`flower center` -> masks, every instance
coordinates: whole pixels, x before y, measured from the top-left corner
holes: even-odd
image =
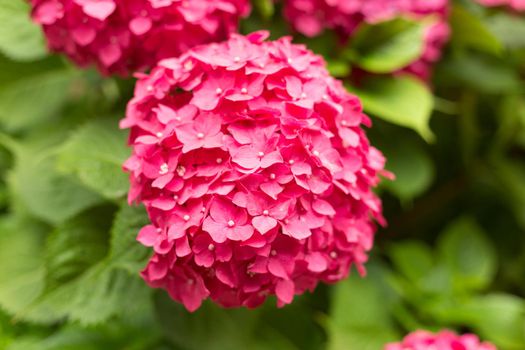
[[[198,133],[197,136],[198,139],[203,139],[205,135],[202,133]]]
[[[269,211],[268,210],[264,210],[263,213],[263,215],[268,216],[269,215]]]
[[[186,214],[186,216],[185,214],[183,218],[185,221],[189,221],[190,219],[190,215]]]
[[[168,173],[169,172],[169,168],[167,163],[165,163],[160,166],[159,174],[162,175],[164,175]]]
[[[235,222],[233,220],[229,220],[227,224],[228,224],[229,227],[231,227],[235,226]]]

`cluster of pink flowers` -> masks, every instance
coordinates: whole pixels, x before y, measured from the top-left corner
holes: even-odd
[[[495,346],[487,342],[481,342],[477,336],[472,334],[458,335],[451,331],[444,330],[436,334],[426,331],[417,331],[406,336],[402,342],[389,344],[385,345],[385,350],[497,350]]]
[[[485,6],[493,7],[502,6],[506,6],[516,11],[525,11],[525,0],[477,0],[479,3]]]
[[[70,0],[30,0],[33,7],[33,19],[43,27],[51,50],[64,53],[78,64],[84,66],[95,63],[103,73],[126,75],[137,70],[146,69],[154,65],[162,58],[177,56],[192,47],[201,44],[227,39],[229,34],[237,29],[239,18],[248,14],[250,10],[249,0]]]
[[[234,33],[227,42],[199,46],[176,58],[164,60],[148,75],[141,75],[121,127],[131,129],[130,140],[134,153],[124,166],[131,174],[130,202],[139,201],[145,204],[152,222],[139,232],[138,241],[154,250],[154,254],[141,276],[153,287],[165,288],[173,299],[180,301],[190,310],[196,310],[207,296],[224,306],[258,306],[270,295],[276,294],[279,306],[290,303],[295,295],[314,288],[320,281],[335,282],[346,277],[352,264],[363,274],[368,251],[372,248],[375,228],[374,218],[382,223],[381,202],[371,190],[379,181],[378,174],[383,173],[384,159],[381,153],[370,145],[361,125],[371,125],[357,97],[347,93],[341,83],[329,76],[323,59],[287,38],[266,42],[268,32],[256,32],[244,37]]]
[[[372,24],[389,20],[401,16],[417,19],[432,17],[435,22],[427,28],[425,41],[426,45],[422,57],[408,66],[403,70],[427,80],[431,73],[431,66],[438,61],[443,47],[450,37],[450,29],[447,21],[449,6],[449,0],[310,0],[285,0],[284,14],[295,30],[309,37],[317,36],[327,28],[335,30],[345,39],[350,38],[357,28],[363,23]]]

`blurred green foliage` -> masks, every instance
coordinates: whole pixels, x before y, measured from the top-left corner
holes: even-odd
[[[447,328],[474,332],[505,350],[524,350],[525,342],[525,18],[497,10],[487,10],[467,1],[456,1],[451,16],[453,37],[435,73],[431,88],[409,76],[376,75],[356,87],[346,80],[349,89],[360,96],[375,125],[369,132],[372,141],[389,157],[387,167],[398,175],[395,182],[385,181],[380,189],[390,227],[379,230],[365,280],[353,273],[350,279],[333,286],[320,286],[314,294],[302,296],[285,309],[277,309],[272,300],[258,310],[223,310],[210,303],[192,315],[162,293],[146,287],[138,275],[148,256],[148,251],[134,241],[137,231],[148,221],[144,209],[126,205],[127,177],[120,168],[130,151],[125,147],[126,133],[117,127],[131,93],[133,80],[102,78],[93,70],[79,71],[61,57],[47,55],[41,33],[28,19],[29,6],[22,0],[0,0],[0,350],[174,349],[279,349],[380,350],[385,342],[399,339],[410,330]],[[357,38],[344,48],[336,49],[333,32],[316,39],[295,38],[325,57],[333,74],[344,79],[357,67],[382,74],[394,71],[421,54],[423,25],[401,19],[359,29]],[[243,30],[270,29],[274,37],[290,33],[272,0],[256,0],[254,15],[243,23]]]

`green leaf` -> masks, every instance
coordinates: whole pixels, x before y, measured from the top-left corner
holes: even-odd
[[[500,54],[503,48],[502,44],[483,22],[483,21],[472,13],[457,4],[453,8],[451,16],[451,24],[453,33],[452,44],[461,47],[472,48],[494,54]]]
[[[46,228],[40,224],[27,217],[18,218],[13,216],[4,216],[0,220],[0,306],[11,314],[17,313],[35,300],[44,288],[44,279],[45,273],[43,265],[44,259],[44,254],[43,250]]]
[[[435,74],[439,85],[446,87],[451,86],[460,86],[463,88],[468,87],[476,91],[493,94],[514,93],[520,89],[521,83],[518,72],[510,67],[505,61],[494,58],[466,53],[447,60],[446,64],[441,65],[439,70]]]
[[[482,229],[478,226],[476,222],[469,218],[462,218],[452,223],[440,237],[439,246],[439,250],[442,261],[446,264],[452,273],[454,288],[459,291],[479,290],[485,288],[491,283],[496,271],[496,254],[490,242],[486,237]]]
[[[111,118],[91,121],[75,132],[60,151],[58,156],[59,168],[65,172],[75,174],[83,184],[107,198],[111,199],[121,197],[125,195],[129,186],[128,176],[122,169],[122,165],[129,156],[130,152],[126,146],[127,133],[118,129],[118,122]]]
[[[401,138],[390,144],[389,147],[382,148],[387,160],[387,169],[396,175],[395,181],[388,181],[384,183],[384,187],[403,201],[409,201],[424,193],[429,188],[433,181],[435,172],[434,165],[430,157],[423,147],[409,138]]]
[[[498,13],[487,19],[487,24],[491,31],[508,49],[516,49],[525,48],[525,20],[522,16],[505,13]]]
[[[380,267],[369,265],[368,277],[364,279],[354,275],[346,281],[340,282],[335,288],[335,293],[332,298],[332,302],[330,310],[330,317],[327,321],[328,345],[328,350],[382,350],[386,342],[397,340],[398,337],[396,333],[390,316],[390,312],[393,306],[393,298],[392,293],[385,284],[386,275]]]
[[[472,324],[479,334],[486,339],[492,341],[502,349],[517,350],[525,348],[525,304],[523,300],[515,296],[506,294],[492,294],[475,298],[467,304],[466,308],[472,312]]]
[[[53,289],[40,296],[37,300],[20,312],[17,316],[22,319],[28,319],[38,322],[48,323],[57,321],[64,318],[86,325],[98,324],[113,316],[136,312],[140,312],[147,304],[151,290],[138,276],[132,276],[126,271],[114,268],[104,260],[76,278]]]
[[[70,96],[68,90],[77,74],[61,68],[54,70],[43,70],[37,74],[22,76],[20,78],[0,86],[0,123],[10,130],[15,131],[32,127],[39,122],[55,117],[67,101]]]
[[[48,238],[46,250],[46,262],[47,288],[52,289],[75,278],[89,268],[105,258],[108,250],[108,237],[107,233],[108,225],[108,215],[111,219],[112,209],[107,207],[100,207],[85,212],[69,220],[58,226]]]
[[[225,310],[211,303],[204,303],[200,309],[193,313],[188,313],[182,305],[175,303],[165,295],[156,299],[157,312],[160,318],[160,322],[167,337],[181,350],[199,350],[203,349],[216,350],[245,349],[249,348],[256,343],[253,334],[255,330],[258,314],[254,311],[249,311],[244,309],[230,310]]]
[[[523,300],[516,296],[508,294],[496,293],[483,296],[477,296],[460,302],[456,300],[452,301],[446,301],[442,300],[434,304],[431,311],[434,317],[442,323],[452,324],[464,327],[467,326],[475,331],[481,338],[495,343],[499,349],[512,350],[520,350],[525,348],[525,304]]]
[[[401,126],[410,128],[416,131],[427,141],[433,140],[434,136],[429,127],[429,121],[432,113],[433,105],[433,99],[432,94],[426,85],[417,79],[407,75],[393,77],[377,77],[369,79],[360,88],[351,88],[362,100],[365,111],[394,124]]]
[[[126,269],[135,275],[139,269],[144,267],[147,260],[151,254],[150,250],[139,244],[136,240],[137,235],[141,228],[150,222],[143,206],[130,206],[125,203],[123,203],[116,215],[111,230],[110,257],[114,265]]]
[[[30,20],[30,7],[29,3],[23,0],[0,0],[0,51],[9,57],[15,60],[26,61],[34,60],[45,56],[47,51],[42,33],[39,27]]]
[[[17,154],[15,167],[10,174],[10,184],[14,193],[35,216],[52,223],[60,223],[93,206],[102,201],[99,196],[85,188],[73,178],[58,173],[55,168],[56,160],[53,154],[39,154],[32,150],[24,150]]]
[[[493,170],[498,180],[504,195],[508,199],[508,203],[513,210],[515,216],[520,225],[525,228],[525,183],[523,180],[525,176],[525,163],[514,161],[511,159],[500,158],[492,160],[492,164]]]
[[[432,252],[428,246],[421,242],[417,241],[406,241],[408,242],[399,243],[392,246],[389,251],[389,255],[397,269],[407,278],[411,281],[417,283],[424,277],[427,275],[434,265],[434,260]]]
[[[254,0],[254,5],[257,10],[263,19],[270,19],[274,14],[275,10],[275,6],[273,0]]]
[[[375,24],[361,24],[350,42],[350,45],[344,54],[351,61],[360,67],[368,71],[375,73],[388,73],[393,72],[405,67],[416,60],[421,56],[424,49],[424,35],[426,24],[422,21],[413,21],[401,18],[395,19]]]

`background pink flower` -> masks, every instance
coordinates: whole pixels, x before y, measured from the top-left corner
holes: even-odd
[[[450,29],[447,22],[449,1],[444,0],[305,0],[284,0],[284,15],[295,30],[309,37],[313,37],[320,34],[326,29],[336,30],[345,41],[350,38],[361,23],[376,23],[389,20],[401,16],[417,19],[433,16],[435,23],[429,26],[426,33],[426,46],[421,58],[402,69],[426,80],[430,77],[432,65],[440,59],[442,47],[448,40],[450,33]]]
[[[399,343],[393,343],[385,345],[385,350],[458,350],[497,350],[495,346],[487,342],[481,342],[477,336],[472,334],[458,335],[456,333],[446,330],[440,332],[435,334],[427,331],[419,330],[408,335]]]
[[[368,251],[372,248],[375,219],[383,223],[381,203],[371,189],[379,183],[378,174],[384,173],[384,157],[370,145],[360,124],[371,125],[357,97],[346,92],[341,83],[329,76],[322,58],[285,38],[275,41],[265,41],[268,33],[258,32],[245,36],[233,34],[227,42],[196,47],[179,57],[165,60],[138,81],[134,97],[130,102],[122,127],[131,129],[130,138],[133,154],[124,167],[131,173],[130,201],[138,200],[146,205],[152,223],[141,230],[138,240],[155,251],[142,276],[151,286],[167,289],[171,296],[194,311],[207,296],[224,306],[258,306],[269,295],[276,294],[279,305],[290,303],[295,295],[314,288],[319,281],[335,282],[346,277],[352,264],[363,274]]]
[[[178,55],[196,45],[227,39],[229,33],[237,29],[239,18],[247,15],[250,10],[249,0],[69,0],[30,0],[33,7],[33,19],[43,27],[51,50],[64,53],[79,65],[84,66],[95,63],[104,74],[119,74],[126,75],[134,71],[149,68],[163,58]]]

